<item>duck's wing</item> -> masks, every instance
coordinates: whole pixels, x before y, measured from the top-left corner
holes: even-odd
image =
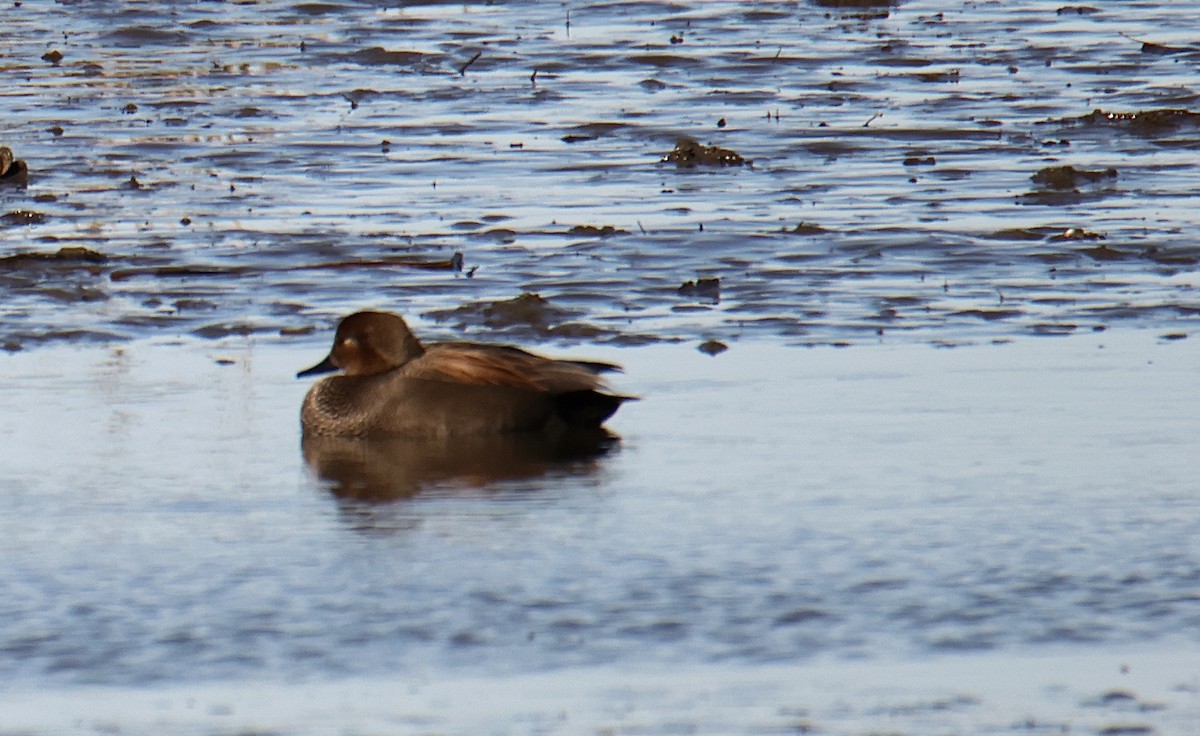
[[[424,354],[401,367],[406,377],[476,385],[497,385],[556,394],[578,391],[605,390],[605,385],[598,373],[621,369],[615,364],[585,361],[556,360],[537,355],[514,347],[485,345],[470,343],[440,343],[427,346]]]
[[[602,361],[547,358],[513,346],[484,344],[464,342],[446,342],[434,344],[430,347],[458,349],[469,351],[486,351],[494,354],[498,357],[509,356],[516,361],[522,361],[531,360],[570,364],[586,369],[592,373],[623,372],[623,368],[618,364]]]

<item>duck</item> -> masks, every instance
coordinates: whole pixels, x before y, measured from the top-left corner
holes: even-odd
[[[300,410],[303,436],[374,437],[401,437],[432,439],[525,433],[560,434],[575,430],[598,430],[631,397],[611,392],[602,375],[621,370],[619,365],[607,362],[548,358],[514,346],[468,342],[421,343],[400,315],[379,311],[359,311],[339,320],[331,350],[324,360],[297,374],[297,378],[335,372],[311,385]]]
[[[5,146],[0,146],[0,183],[7,183],[11,182],[20,183],[26,183],[28,175],[28,168],[25,161],[16,159],[11,149]]]

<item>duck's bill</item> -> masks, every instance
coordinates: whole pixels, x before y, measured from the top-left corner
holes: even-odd
[[[297,373],[297,377],[303,377],[331,372],[338,370],[338,367],[332,362],[332,356],[327,356],[323,361],[311,367]]]

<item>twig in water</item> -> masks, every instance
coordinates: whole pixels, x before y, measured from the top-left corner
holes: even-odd
[[[536,87],[536,83],[537,69],[535,68],[530,76],[531,86]]]
[[[883,116],[883,113],[877,113],[873,115],[864,123],[862,127],[868,127],[875,120]]]
[[[1196,46],[1180,47],[1173,47],[1142,40],[1124,32],[1118,31],[1118,35],[1140,44],[1142,53],[1183,53],[1196,50]]]
[[[476,61],[481,57],[483,51],[478,51],[464,64],[458,69],[460,75],[465,77],[465,73],[468,68]]]
[[[1148,42],[1146,42],[1131,35],[1122,31],[1118,31],[1117,34],[1127,39],[1135,42],[1140,44],[1144,44]]]

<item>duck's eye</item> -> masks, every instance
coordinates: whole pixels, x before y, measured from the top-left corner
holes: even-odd
[[[344,337],[340,342],[340,346],[347,348],[353,348],[357,347],[357,340],[353,337]]]

